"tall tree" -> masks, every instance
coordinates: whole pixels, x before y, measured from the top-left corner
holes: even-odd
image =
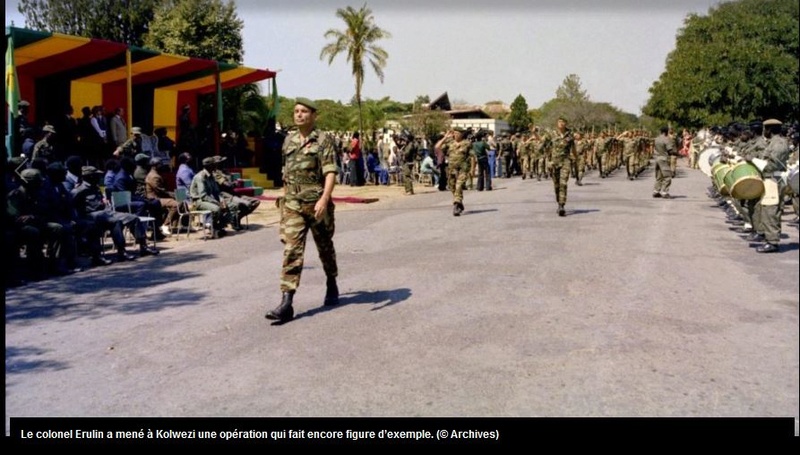
[[[26,27],[40,30],[87,37],[99,38],[139,46],[143,46],[143,38],[149,30],[148,26],[153,18],[155,9],[162,0],[119,0],[115,1],[101,0],[20,0],[18,10],[24,16]]]
[[[331,41],[322,48],[320,55],[321,60],[327,59],[329,66],[339,54],[346,53],[347,62],[351,65],[352,74],[355,79],[355,95],[358,106],[359,118],[359,129],[363,131],[363,121],[361,93],[365,74],[365,63],[369,63],[382,83],[384,79],[384,70],[389,54],[382,48],[375,44],[379,40],[391,37],[390,33],[378,27],[375,23],[371,10],[365,4],[357,10],[350,6],[337,9],[336,16],[342,19],[347,27],[343,30],[329,29],[323,36]]]
[[[235,3],[231,0],[224,2],[220,0],[161,0],[150,26],[150,31],[145,40],[145,46],[169,53],[238,64],[242,63],[244,54],[242,34],[243,22],[238,16]],[[267,112],[257,84],[248,84],[243,86],[225,90],[223,97],[223,116],[226,120],[226,129],[247,131],[260,129],[256,122],[265,122]],[[200,118],[212,120],[216,101],[207,95],[200,102]]]
[[[221,0],[161,0],[150,27],[150,31],[145,40],[145,46],[174,54],[241,64],[244,56],[242,33],[244,23],[237,15],[235,3],[231,0],[225,3]]]
[[[528,112],[528,105],[524,97],[520,93],[512,103],[510,107],[511,110],[507,119],[511,130],[516,132],[527,131],[530,127],[532,123],[532,119]]]
[[[746,121],[756,117],[796,118],[800,113],[800,71],[798,67],[800,56],[800,4],[795,0],[741,0],[716,4],[706,16],[689,14],[677,36],[675,49],[668,55],[664,72],[650,88],[651,96],[643,110],[645,114],[691,127],[699,127],[736,121]]]
[[[562,84],[556,89],[556,98],[560,100],[575,102],[584,102],[589,100],[589,98],[586,91],[582,89],[580,78],[575,74],[569,74],[562,82]]]

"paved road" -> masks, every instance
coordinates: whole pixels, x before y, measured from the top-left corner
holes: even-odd
[[[6,431],[10,416],[771,416],[798,416],[798,231],[786,222],[780,254],[760,255],[724,222],[724,214],[704,194],[709,180],[701,172],[683,169],[673,183],[674,200],[651,199],[652,172],[629,182],[620,173],[607,180],[590,175],[583,187],[570,186],[567,217],[557,217],[551,182],[497,180],[494,192],[466,192],[464,216],[453,218],[449,193],[430,192],[337,212],[336,244],[341,274],[342,305],[323,309],[324,275],[312,243],[295,303],[297,319],[282,326],[271,325],[262,314],[279,302],[278,275],[282,252],[275,226],[253,226],[250,232],[208,242],[184,242],[161,255],[10,290],[6,294]]]

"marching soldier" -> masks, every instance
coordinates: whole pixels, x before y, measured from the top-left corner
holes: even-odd
[[[303,264],[307,233],[311,230],[327,279],[324,306],[332,306],[339,303],[339,293],[336,280],[338,273],[333,237],[335,229],[334,216],[334,204],[331,198],[338,171],[336,162],[333,137],[316,129],[317,107],[312,101],[305,98],[297,98],[292,117],[297,128],[285,139],[282,150],[284,165],[284,191],[280,227],[284,248],[280,285],[282,296],[281,304],[265,314],[267,319],[285,322],[294,318],[293,297],[299,285]]]
[[[467,179],[470,154],[471,154],[472,144],[465,136],[465,130],[459,127],[457,127],[452,130],[447,132],[445,136],[436,143],[435,148],[438,155],[446,156],[448,164],[447,171],[448,186],[451,190],[453,195],[453,216],[460,216],[464,209],[463,200],[463,187]]]
[[[549,156],[550,158],[549,167],[553,182],[558,208],[557,212],[559,216],[565,216],[565,206],[567,198],[567,190],[571,167],[571,157],[574,156],[575,142],[573,134],[567,127],[567,119],[562,116],[557,119],[557,129],[553,135]]]
[[[661,128],[661,135],[655,140],[655,154],[656,162],[655,179],[656,179],[653,191],[653,198],[661,198],[670,199],[669,191],[672,178],[672,172],[669,163],[669,157],[678,154],[674,141],[669,135],[669,128],[665,126]]]

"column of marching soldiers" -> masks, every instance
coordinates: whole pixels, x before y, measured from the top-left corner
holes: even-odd
[[[598,133],[575,133],[575,145],[574,154],[571,158],[571,176],[579,186],[583,184],[583,178],[587,171],[597,170],[601,178],[606,178],[624,167],[628,180],[635,180],[650,165],[653,149],[654,139],[644,130],[629,130],[617,135],[610,131],[605,131]],[[515,175],[521,175],[522,179],[535,179],[539,181],[550,178],[549,169],[551,138],[549,133],[535,127],[530,133],[500,133],[497,138],[498,170],[493,177],[509,178]]]

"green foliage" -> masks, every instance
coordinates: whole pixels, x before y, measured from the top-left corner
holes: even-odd
[[[143,46],[143,37],[148,31],[148,26],[154,15],[154,11],[161,0],[20,0],[18,10],[24,16],[26,27],[38,30],[104,39],[139,46]]]
[[[529,130],[532,123],[532,119],[528,113],[528,105],[524,97],[520,93],[514,100],[510,106],[510,113],[507,120],[512,131],[517,132],[525,131]]]
[[[567,101],[575,103],[580,103],[589,101],[586,91],[582,89],[580,78],[575,74],[569,74],[564,80],[561,86],[559,86],[556,92],[556,98],[559,100]]]
[[[324,33],[324,37],[331,41],[322,48],[320,55],[320,60],[327,59],[329,66],[339,54],[345,54],[355,80],[355,95],[359,111],[359,129],[363,131],[362,104],[361,94],[365,72],[365,63],[368,62],[382,83],[384,79],[384,70],[389,54],[382,48],[375,44],[379,40],[391,37],[390,33],[380,28],[375,24],[372,12],[365,4],[357,10],[350,6],[337,9],[336,16],[342,19],[346,25],[345,30],[330,29]]]
[[[431,110],[424,108],[418,108],[413,111],[412,115],[403,118],[400,122],[402,126],[413,134],[418,137],[424,137],[431,141],[441,133],[447,129],[450,123],[450,118],[448,114],[439,110]]]
[[[708,16],[688,15],[677,38],[676,47],[667,58],[666,70],[650,89],[651,96],[643,111],[647,115],[693,128],[736,121],[773,117],[781,119],[798,118],[800,102],[798,59],[800,59],[800,4],[795,0],[742,0],[722,4],[710,9]]]
[[[237,17],[235,2],[229,0],[225,5],[221,0],[163,0],[157,10],[150,27],[150,31],[145,40],[145,46],[165,52],[193,57],[241,64],[243,60],[243,42],[242,37],[243,21]]]

